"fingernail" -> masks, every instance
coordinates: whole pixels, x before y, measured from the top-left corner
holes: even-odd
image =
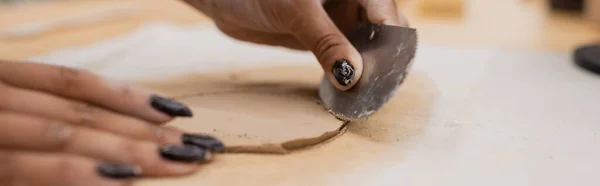
[[[182,145],[184,146],[176,145],[167,145],[159,149],[159,152],[163,158],[170,160],[184,162],[190,162],[207,161],[211,158],[210,152],[202,149],[198,147],[190,145]]]
[[[186,134],[182,135],[182,143],[188,145],[193,145],[201,148],[210,150],[212,152],[223,152],[225,148],[223,143],[217,139],[211,136],[196,134]]]
[[[337,82],[341,85],[345,86],[352,83],[354,79],[355,71],[352,65],[345,59],[339,59],[334,63],[333,68],[333,74]]]
[[[186,106],[185,105],[170,99],[164,98],[159,96],[153,95],[151,98],[151,103],[152,107],[159,111],[167,114],[171,116],[180,116],[189,117],[193,116],[193,115],[190,109]]]
[[[97,172],[101,175],[108,178],[117,179],[126,179],[128,178],[137,177],[141,175],[141,168],[137,167],[133,167],[125,164],[111,163],[101,163],[97,168]]]

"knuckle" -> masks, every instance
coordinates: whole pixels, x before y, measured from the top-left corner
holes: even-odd
[[[125,163],[133,164],[134,165],[138,165],[145,168],[149,168],[160,167],[160,161],[157,161],[161,158],[156,158],[157,156],[155,152],[158,147],[155,143],[149,142],[137,142],[131,141],[121,146],[123,153],[127,153],[124,158]]]
[[[133,100],[133,98],[137,96],[136,92],[132,86],[127,84],[125,84],[123,85],[118,87],[118,93],[119,97],[120,97],[125,100]]]
[[[134,164],[137,164],[143,162],[144,158],[147,154],[147,152],[143,150],[143,146],[141,142],[137,142],[133,140],[124,139],[119,142],[117,150],[119,155],[120,154],[125,154],[124,159],[126,162],[130,162]]]
[[[171,128],[153,126],[149,126],[151,127],[152,135],[152,141],[156,142],[160,144],[167,144],[180,143],[180,139],[182,134],[181,132]]]
[[[296,10],[291,8],[295,2],[289,1],[279,1],[275,3],[268,1],[255,1],[256,6],[263,10],[257,17],[261,20],[257,22],[263,23],[262,27],[266,30],[278,31],[282,32],[295,31],[291,28],[298,28],[291,25],[298,24],[292,22],[297,22],[296,18],[300,17]]]
[[[86,103],[73,103],[71,107],[73,113],[75,118],[73,122],[75,122],[75,124],[81,125],[86,127],[95,128],[96,126],[94,118],[95,118],[99,109],[96,107]]]
[[[45,136],[47,140],[50,145],[50,148],[55,149],[62,151],[68,151],[71,147],[72,142],[76,135],[76,131],[73,127],[66,124],[64,124],[56,122],[50,122],[46,125],[45,130]]]
[[[81,74],[81,71],[73,68],[62,66],[58,66],[59,76],[54,83],[54,87],[55,86],[59,87],[65,90],[70,90],[78,86],[78,81]]]
[[[326,34],[320,37],[317,41],[314,47],[315,50],[318,56],[322,56],[329,51],[337,46],[339,46],[343,45],[343,38],[337,34],[329,33],[331,34]]]
[[[167,131],[164,129],[160,127],[149,126],[151,133],[152,136],[151,137],[153,141],[160,143],[164,143],[168,141],[167,137]]]

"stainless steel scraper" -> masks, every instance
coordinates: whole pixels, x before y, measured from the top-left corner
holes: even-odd
[[[417,34],[415,29],[395,26],[379,25],[369,23],[361,25],[354,33],[347,36],[350,41],[362,56],[363,62],[363,72],[358,82],[350,90],[342,91],[334,87],[326,77],[323,77],[319,91],[319,95],[325,108],[338,118],[347,121],[359,119],[367,117],[381,108],[394,94],[405,78],[415,55],[417,42]]]

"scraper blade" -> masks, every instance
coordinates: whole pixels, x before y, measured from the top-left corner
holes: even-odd
[[[407,75],[409,69],[416,52],[417,38],[416,29],[401,27],[367,23],[362,25],[353,33],[347,36],[350,41],[362,56],[363,62],[363,71],[359,80],[351,89],[344,91],[339,90],[331,84],[327,77],[323,77],[319,91],[319,95],[324,106],[331,113],[339,119],[349,121],[368,117],[373,113],[379,110],[395,93]]]

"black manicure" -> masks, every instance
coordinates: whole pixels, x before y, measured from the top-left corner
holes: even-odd
[[[181,146],[177,145],[167,145],[169,146],[160,147],[159,152],[163,158],[170,160],[184,162],[193,162],[206,161],[210,159],[210,152],[202,149],[198,147],[190,145],[185,145]]]
[[[193,116],[193,115],[190,109],[186,106],[176,101],[165,98],[159,96],[153,95],[150,102],[151,102],[152,107],[159,111],[160,111],[167,114],[171,116],[180,116],[189,117]]]
[[[353,67],[347,60],[343,59],[339,59],[334,63],[333,68],[333,74],[335,78],[338,83],[344,86],[352,83],[354,79],[355,72]]]
[[[184,134],[182,137],[182,142],[187,145],[193,145],[201,148],[210,150],[212,152],[223,152],[225,148],[224,144],[222,142],[215,138],[211,136],[196,134]]]
[[[111,163],[101,163],[97,168],[97,172],[101,175],[108,178],[117,179],[125,179],[135,177],[137,177],[141,175],[141,169],[138,167],[134,167],[127,165],[123,164]]]

